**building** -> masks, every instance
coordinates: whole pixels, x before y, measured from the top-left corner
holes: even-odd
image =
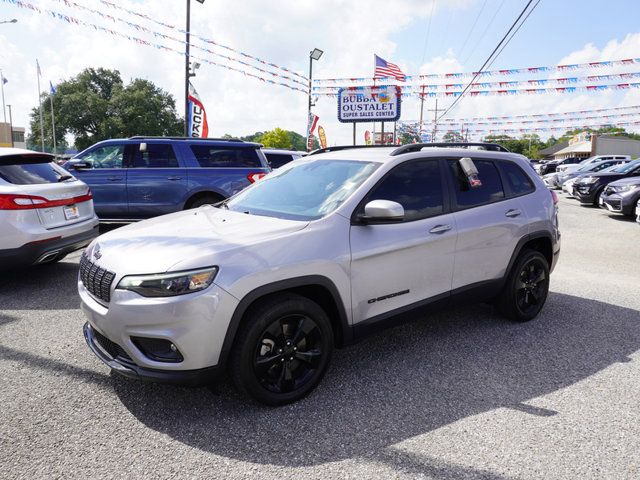
[[[629,155],[633,158],[640,157],[640,140],[636,140],[623,136],[601,135],[592,134],[588,132],[583,132],[569,139],[568,146],[553,153],[553,158],[559,160],[571,157],[587,158],[594,155],[604,155],[608,154]]]
[[[0,147],[5,147],[26,148],[25,135],[25,128],[13,126],[12,129],[9,123],[4,123],[0,122]]]
[[[542,159],[553,159],[555,153],[569,146],[569,142],[567,141],[557,142],[556,144],[541,150],[538,152]]]

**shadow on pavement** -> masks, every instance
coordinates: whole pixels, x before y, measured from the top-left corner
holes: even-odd
[[[190,389],[137,382],[114,377],[114,389],[126,408],[145,425],[190,446],[222,456],[262,464],[306,466],[355,457],[363,457],[375,462],[395,464],[395,455],[387,447],[467,417],[502,407],[513,408],[524,413],[544,417],[563,413],[522,404],[528,400],[574,384],[618,362],[628,362],[628,356],[640,348],[640,315],[638,311],[592,300],[552,292],[542,315],[537,320],[524,324],[510,323],[495,316],[489,307],[477,305],[443,312],[426,320],[395,328],[335,353],[329,372],[318,389],[302,402],[279,408],[266,408],[242,398],[227,384],[222,384],[217,394],[208,389]],[[459,467],[436,464],[417,459],[409,464],[413,473],[467,476],[473,472],[456,472]],[[479,479],[489,472],[475,472]],[[398,464],[407,465],[404,458]]]

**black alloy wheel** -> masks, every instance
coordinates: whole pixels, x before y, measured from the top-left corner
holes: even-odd
[[[250,308],[238,333],[230,358],[231,376],[238,389],[260,402],[272,406],[287,404],[303,398],[316,387],[324,375],[329,363],[333,348],[333,333],[330,321],[324,310],[318,304],[305,297],[288,293],[274,296]]]
[[[312,379],[319,366],[323,354],[322,349],[321,333],[317,324],[308,316],[300,314],[293,314],[274,321],[263,331],[254,355],[254,373],[264,388],[275,393],[289,393],[302,387]]]
[[[502,292],[495,303],[499,311],[508,318],[518,321],[528,321],[536,317],[543,307],[548,295],[549,285],[549,264],[545,256],[537,251],[527,249],[520,254],[510,272]]]
[[[541,303],[545,300],[548,287],[548,276],[543,263],[537,258],[531,258],[522,268],[518,277],[516,288],[517,307],[522,314],[527,316],[534,312],[537,313],[541,307]]]

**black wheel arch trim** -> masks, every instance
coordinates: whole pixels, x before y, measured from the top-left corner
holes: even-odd
[[[538,232],[531,233],[524,236],[519,240],[513,252],[504,275],[503,281],[505,281],[509,274],[513,266],[521,252],[525,244],[533,240],[540,239],[547,239],[550,241],[552,249],[552,256],[556,253],[554,250],[554,243],[553,238],[550,232],[546,231],[536,231]],[[551,268],[551,261],[549,264],[549,268]]]
[[[338,312],[337,322],[340,326],[340,331],[336,332],[341,340],[340,345],[352,343],[353,338],[352,328],[349,324],[344,304],[338,290],[333,281],[326,277],[319,275],[311,275],[282,280],[261,286],[251,291],[241,299],[232,316],[225,336],[218,363],[219,367],[226,365],[238,331],[245,313],[256,300],[268,295],[290,291],[295,288],[320,286],[326,289],[331,296]]]

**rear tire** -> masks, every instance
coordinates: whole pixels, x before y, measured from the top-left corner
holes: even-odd
[[[512,320],[522,322],[530,321],[538,315],[545,303],[549,288],[549,265],[547,259],[538,251],[526,249],[521,253],[510,271],[505,285],[496,303],[499,313]]]
[[[272,297],[249,311],[237,336],[230,360],[230,371],[232,380],[239,390],[261,403],[272,406],[284,405],[298,400],[306,396],[319,384],[327,369],[333,351],[333,333],[330,321],[326,313],[319,305],[307,298],[294,294],[283,294]]]

